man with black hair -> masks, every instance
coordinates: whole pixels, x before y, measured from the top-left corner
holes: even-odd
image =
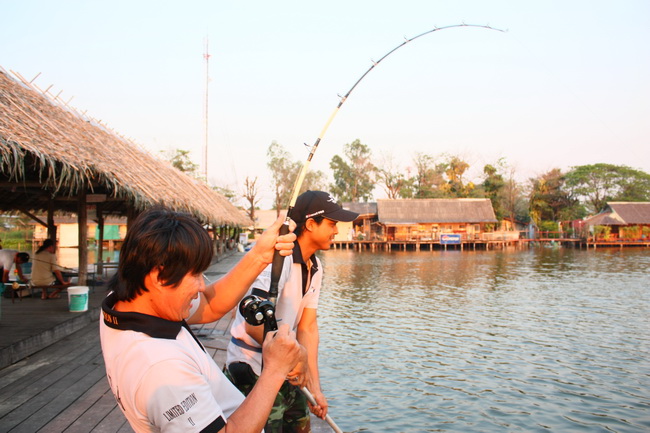
[[[260,271],[270,264],[276,249],[283,255],[290,254],[295,234],[278,236],[281,218],[259,238],[256,244],[227,275],[212,285],[206,286],[202,275],[213,259],[213,244],[206,230],[190,216],[163,208],[154,208],[141,214],[130,227],[121,248],[118,270],[108,285],[111,291],[103,303],[100,324],[100,334],[108,381],[121,409],[136,432],[261,432],[270,411],[274,398],[285,379],[300,360],[306,359],[305,350],[298,343],[293,332],[285,324],[263,342],[263,358],[267,368],[256,386],[246,398],[231,384],[189,328],[188,324],[213,322],[232,310],[243,296]]]
[[[327,415],[328,403],[321,389],[318,366],[318,352],[319,336],[317,320],[317,309],[323,273],[321,262],[315,255],[317,251],[330,249],[334,236],[338,233],[337,222],[352,222],[359,214],[343,209],[329,193],[321,191],[307,191],[298,197],[290,217],[296,224],[297,243],[291,256],[285,258],[280,280],[276,309],[276,319],[278,323],[287,324],[296,331],[297,339],[307,350],[308,363],[299,367],[283,386],[278,394],[265,429],[266,433],[281,432],[298,432],[303,433],[311,431],[309,410],[322,419]],[[232,337],[228,347],[226,374],[245,395],[250,391],[267,367],[262,358],[261,345],[263,338],[263,325],[255,326],[248,324],[238,311],[231,329]],[[271,281],[271,265],[257,279],[248,292],[267,299]],[[316,400],[316,406],[309,404],[299,389],[306,385]],[[302,377],[296,372],[305,369],[306,374]]]
[[[2,283],[8,283],[9,279],[9,274],[13,265],[15,265],[19,280],[25,282],[28,280],[24,275],[21,265],[25,263],[29,262],[30,257],[28,253],[18,251],[9,249],[0,249],[0,271],[2,275]]]

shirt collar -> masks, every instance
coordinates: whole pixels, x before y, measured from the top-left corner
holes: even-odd
[[[184,321],[171,321],[157,317],[145,314],[133,312],[124,312],[113,310],[114,306],[117,301],[116,293],[112,292],[102,301],[102,311],[104,323],[109,327],[120,330],[130,330],[144,333],[153,338],[176,339],[181,329],[184,325]]]
[[[293,257],[293,263],[306,264],[303,259],[302,254],[299,243],[295,241],[292,255]],[[311,271],[312,275],[318,271],[318,267],[316,257],[314,253],[309,259],[311,263]]]

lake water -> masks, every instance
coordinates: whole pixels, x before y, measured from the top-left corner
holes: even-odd
[[[330,404],[330,415],[345,432],[526,432],[535,431],[588,432],[650,432],[650,249],[587,250],[539,248],[527,250],[486,251],[356,252],[337,249],[320,254],[326,270],[319,310],[321,380]]]

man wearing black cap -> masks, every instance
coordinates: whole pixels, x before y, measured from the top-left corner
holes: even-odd
[[[352,222],[359,214],[343,209],[328,193],[320,191],[307,191],[299,196],[290,216],[297,226],[294,232],[298,238],[292,255],[286,257],[279,283],[279,291],[276,307],[276,319],[279,324],[289,324],[296,334],[298,340],[307,352],[308,366],[303,366],[304,374],[294,373],[280,389],[265,428],[265,432],[310,432],[309,408],[317,416],[325,418],[329,406],[321,390],[318,366],[318,352],[319,334],[316,314],[323,273],[320,260],[315,256],[316,251],[330,249],[334,236],[338,233],[337,222]],[[263,326],[251,326],[238,312],[231,329],[232,338],[228,348],[226,374],[245,395],[250,391],[261,373],[262,366],[261,345],[263,338]],[[267,298],[271,280],[271,265],[257,277],[249,292],[263,298]],[[317,402],[316,406],[309,405],[299,389],[306,385]]]

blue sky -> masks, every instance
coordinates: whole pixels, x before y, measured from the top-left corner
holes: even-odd
[[[210,52],[208,181],[240,191],[246,176],[260,177],[263,208],[270,205],[269,171],[266,167],[266,151],[272,140],[280,143],[298,160],[304,160],[308,153],[303,143],[313,144],[338,101],[338,94],[344,94],[374,61],[404,40],[433,28],[462,23],[488,25],[509,31],[505,33],[473,28],[453,28],[422,37],[394,53],[367,76],[343,106],[324,137],[311,167],[329,173],[329,162],[334,154],[342,154],[344,144],[357,139],[370,146],[378,162],[389,159],[406,171],[415,152],[458,155],[471,164],[470,178],[478,181],[483,166],[504,157],[522,180],[552,169],[601,162],[628,165],[650,173],[650,1],[593,1],[441,1],[433,0],[308,2],[304,1],[72,1],[0,0],[0,66],[30,79],[41,74],[34,82],[67,100],[152,152],[186,148],[198,164],[203,159],[206,64],[203,56],[207,37]],[[384,196],[379,186],[375,197]]]

